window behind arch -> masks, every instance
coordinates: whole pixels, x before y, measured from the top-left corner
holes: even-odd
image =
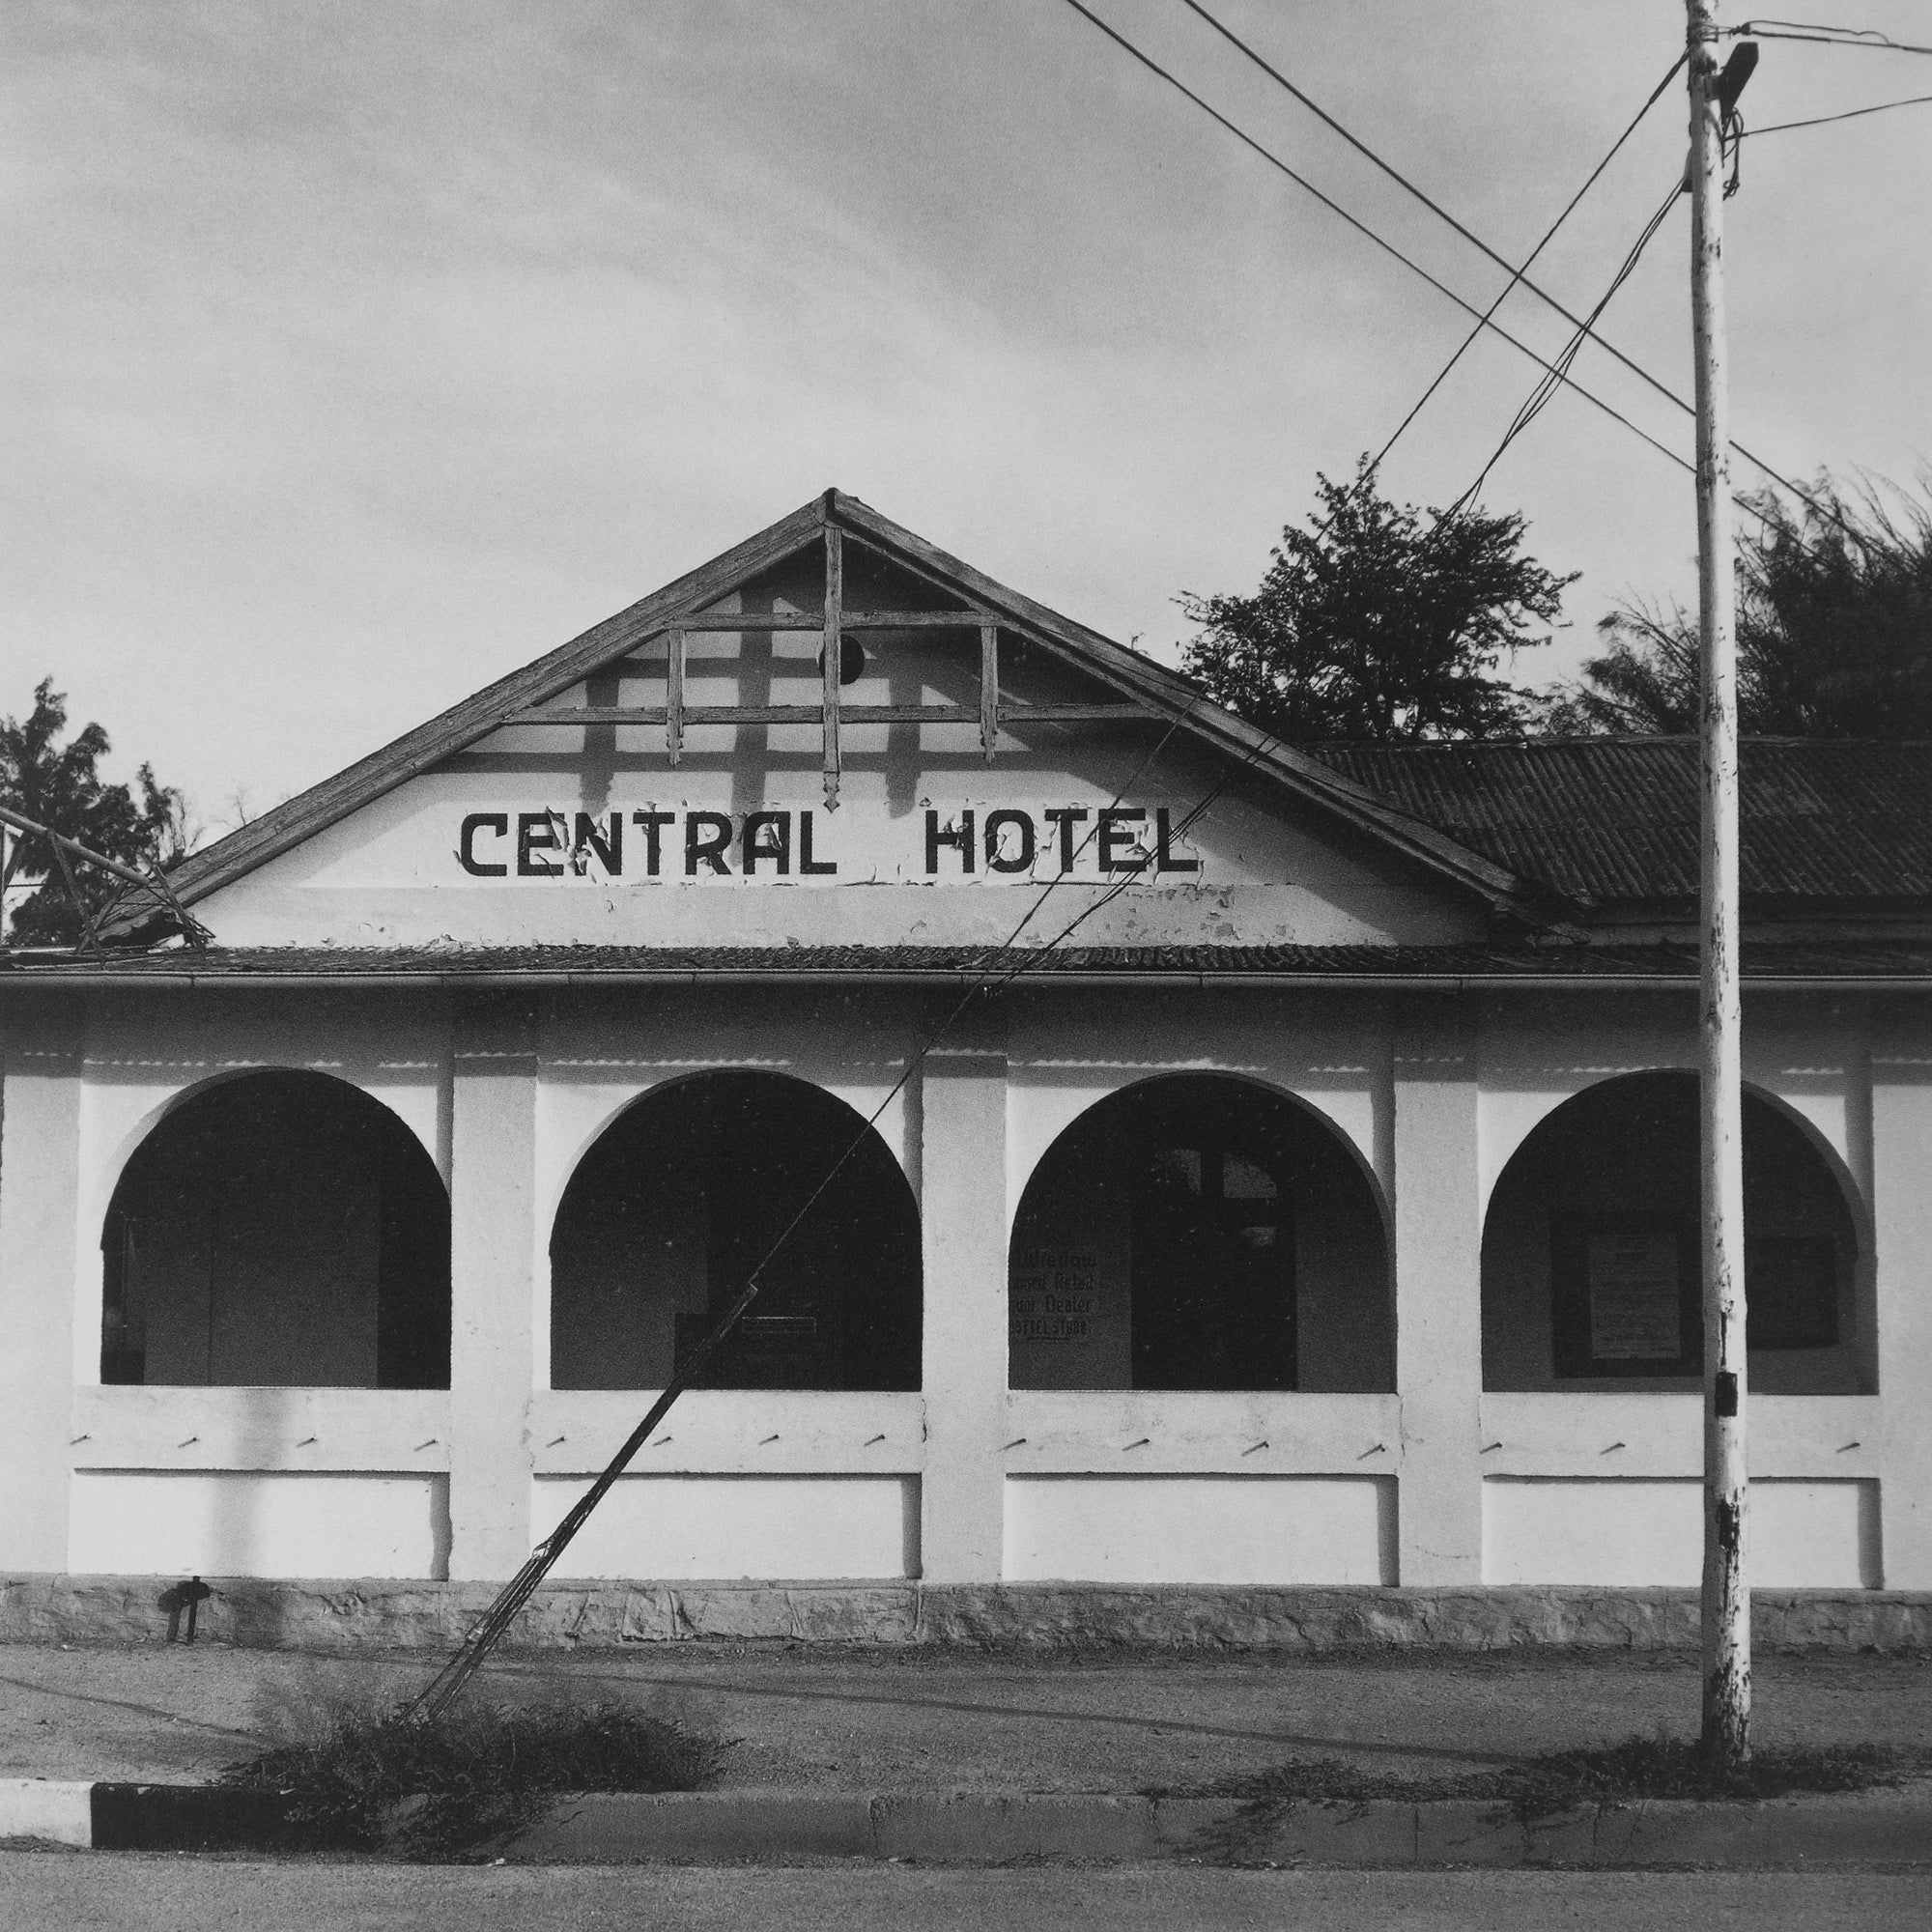
[[[1223,1075],[1176,1075],[1144,1082],[1094,1105],[1062,1134],[1037,1166],[1018,1208],[1009,1255],[1009,1380],[1012,1387],[1347,1391],[1387,1388],[1393,1379],[1393,1336],[1382,1221],[1366,1180],[1332,1128],[1283,1095]]]
[[[1499,1176],[1485,1221],[1483,1253],[1485,1386],[1503,1390],[1612,1383],[1694,1385],[1703,1369],[1697,1081],[1690,1072],[1662,1070],[1609,1079],[1563,1103],[1533,1129]],[[1747,1092],[1742,1104],[1747,1327],[1751,1386],[1768,1393],[1851,1393],[1870,1384],[1856,1347],[1857,1236],[1837,1179],[1800,1128],[1764,1097]]]

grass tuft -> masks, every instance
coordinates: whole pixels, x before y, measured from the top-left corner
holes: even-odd
[[[729,1745],[697,1731],[674,1717],[611,1704],[493,1705],[478,1701],[427,1724],[407,1721],[395,1711],[342,1710],[325,1716],[307,1736],[285,1742],[225,1771],[221,1782],[236,1788],[274,1791],[288,1801],[290,1821],[303,1840],[317,1846],[384,1848],[417,1859],[453,1858],[515,1832],[558,1793],[586,1791],[665,1792],[698,1790],[713,1781]]]

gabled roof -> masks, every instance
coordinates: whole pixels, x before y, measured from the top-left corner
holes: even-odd
[[[1302,805],[1350,827],[1490,903],[1532,916],[1544,895],[1505,867],[1366,786],[1350,773],[1285,744],[1215,704],[1175,673],[983,575],[849,496],[830,490],[785,518],[532,663],[485,688],[384,747],[180,863],[169,875],[180,899],[190,906],[355,812],[627,654],[680,617],[703,611],[808,547],[824,542],[828,527],[892,559],[941,590],[980,608],[1076,668],[1171,720],[1193,736],[1271,780]],[[147,906],[130,901],[101,922],[104,936],[131,939],[153,919]]]
[[[1640,738],[1314,747],[1313,756],[1520,877],[1534,880],[1578,905],[1686,902],[1697,895],[1699,867],[1699,749],[1690,738]],[[1896,905],[1932,900],[1932,744],[1750,738],[1741,752],[1741,890],[1747,902],[1807,903],[1842,911],[1851,903]]]

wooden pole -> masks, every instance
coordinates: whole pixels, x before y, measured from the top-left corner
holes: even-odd
[[[685,722],[684,691],[687,648],[685,629],[674,626],[668,635],[666,723],[668,761],[675,769],[681,762]]]
[[[989,623],[981,626],[980,698],[980,725],[982,753],[986,764],[992,764],[995,757],[999,727],[999,665],[997,626]]]
[[[1692,211],[1692,307],[1697,421],[1696,482],[1699,538],[1701,814],[1700,943],[1700,1135],[1704,1373],[1704,1547],[1702,1576],[1702,1742],[1707,1754],[1730,1766],[1749,1759],[1750,1605],[1747,1572],[1747,1376],[1742,1154],[1737,672],[1722,263],[1723,156],[1718,81],[1716,0],[1687,0]]]
[[[825,556],[822,676],[822,784],[826,810],[838,810],[841,771],[839,724],[839,691],[842,667],[842,538],[840,530],[828,523],[824,533]]]

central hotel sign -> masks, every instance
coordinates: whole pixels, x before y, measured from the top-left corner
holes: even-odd
[[[1108,882],[1144,874],[1150,882],[1199,883],[1203,860],[1184,840],[1186,810],[1167,805],[1027,806],[962,804],[947,810],[925,804],[898,815],[855,801],[836,817],[812,809],[760,809],[737,813],[688,805],[582,810],[504,809],[469,811],[461,818],[453,847],[454,862],[468,877],[482,880],[640,883],[904,881],[1018,883],[1063,876]]]

